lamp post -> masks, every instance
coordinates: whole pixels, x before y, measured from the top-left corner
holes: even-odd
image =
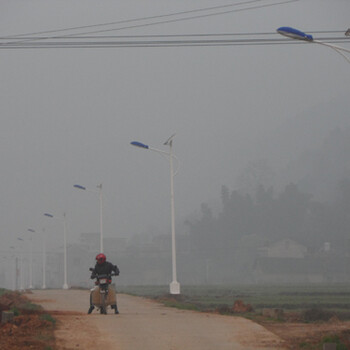
[[[66,220],[66,215],[67,214],[63,213],[63,233],[64,251],[64,278],[63,289],[68,289],[67,276],[67,239]],[[49,213],[44,213],[44,215],[50,218],[57,218],[57,217]]]
[[[34,231],[36,230],[30,229],[27,230],[31,233],[30,240],[30,257],[29,274],[29,289],[33,289],[33,280],[32,276],[33,272],[32,266],[33,268],[33,255],[32,234],[36,232]]]
[[[22,249],[20,253],[20,291],[23,291],[24,289],[24,279],[23,262],[23,246]],[[19,237],[16,239],[23,242],[24,240],[21,238]]]
[[[173,160],[174,156],[172,150],[173,139],[175,135],[174,133],[167,141],[163,144],[169,146],[169,152],[163,151],[149,146],[140,142],[136,141],[131,142],[131,145],[141,148],[157,152],[161,154],[165,155],[169,158],[170,166],[170,188],[171,210],[171,226],[172,248],[172,281],[170,284],[170,294],[180,294],[180,285],[177,279],[176,256],[175,226],[175,219],[174,196],[174,181]]]
[[[100,253],[102,253],[104,252],[103,247],[103,213],[102,188],[102,184],[97,185],[98,190],[92,190],[80,185],[76,184],[76,185],[72,186],[78,189],[85,190],[90,192],[94,192],[99,194],[100,212]]]
[[[312,43],[320,44],[321,45],[332,48],[334,50],[346,59],[347,62],[350,63],[350,59],[346,54],[345,56],[344,52],[350,53],[350,50],[345,48],[341,47],[325,42],[319,40],[315,40],[312,35],[308,34],[305,33],[297,29],[290,27],[281,27],[277,29],[277,32],[282,35],[288,37],[292,39],[300,40]],[[348,36],[349,29],[344,35]]]
[[[45,230],[43,227],[43,231],[42,248],[42,260],[43,270],[42,285],[42,289],[46,289],[46,237]]]
[[[14,268],[15,272],[14,270],[13,281],[13,290],[17,290],[17,258],[15,254],[16,253],[13,253],[12,257],[14,257]],[[10,249],[14,250],[12,251],[14,252],[15,248],[14,246],[10,246]]]

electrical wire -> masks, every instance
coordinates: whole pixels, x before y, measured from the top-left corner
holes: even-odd
[[[160,47],[198,47],[203,46],[268,45],[303,44],[305,43],[284,38],[275,39],[276,32],[234,33],[180,34],[164,35],[126,35],[122,36],[112,35],[90,35],[114,31],[187,20],[235,12],[246,11],[290,3],[299,1],[301,0],[286,0],[265,4],[260,4],[270,0],[250,0],[231,4],[210,7],[155,16],[132,19],[106,23],[33,33],[21,34],[10,36],[0,37],[0,49],[44,49],[53,48],[57,49],[68,48],[84,48],[88,49],[105,48]],[[121,24],[168,17],[173,16],[184,15],[206,11],[209,11],[244,5],[249,5],[249,7],[193,16],[140,24],[109,29],[103,29],[86,32],[56,36],[38,36],[39,34],[56,33],[68,31]],[[340,37],[334,37],[334,34],[344,33],[342,31],[334,30],[326,31],[321,31],[308,32],[314,34],[332,35],[333,36],[318,39],[333,43],[347,43],[350,41]],[[7,41],[16,38],[16,41]]]
[[[76,35],[68,37],[66,36],[61,36],[49,37],[47,38],[56,39],[88,39],[119,38],[141,38],[164,37],[184,37],[223,36],[235,36],[270,35],[274,35],[277,33],[275,32],[251,32],[229,33],[197,33],[175,34],[154,34],[132,35],[100,35],[82,36]],[[307,31],[314,35],[317,34],[342,34],[345,32],[342,30],[327,30],[318,31],[312,30],[314,31]],[[47,37],[20,37],[19,39],[26,39],[26,38],[34,40],[37,39],[46,39]],[[9,39],[11,37],[0,37],[0,41]]]
[[[144,17],[132,19],[124,20],[117,21],[91,25],[79,26],[61,29],[52,30],[46,31],[34,32],[30,33],[7,36],[9,38],[14,38],[20,36],[20,37],[24,36],[51,33],[55,33],[74,30],[90,28],[97,27],[113,25],[118,24],[128,23],[137,21],[154,19],[186,14],[198,12],[207,11],[215,9],[225,8],[235,6],[244,5],[252,3],[258,3],[256,2],[267,1],[265,0],[248,0],[250,1],[245,1],[237,3],[224,5],[220,5],[216,6],[184,11],[167,14]],[[296,0],[294,1],[300,1]]]
[[[161,21],[143,24],[137,24],[129,26],[122,27],[109,29],[100,30],[96,31],[81,33],[79,34],[93,34],[120,30],[140,28],[143,27],[152,26],[160,24],[166,24],[178,22],[182,21],[186,21],[195,19],[208,17],[227,14],[229,13],[233,13],[245,11],[252,10],[284,4],[295,2],[301,0],[286,0],[276,3],[263,5],[259,5],[247,8],[239,9],[228,10],[220,12],[213,13],[201,15],[192,16],[183,18],[179,18]],[[256,2],[255,0],[250,2]],[[262,1],[258,0],[256,1]],[[233,6],[235,5],[230,5]],[[203,10],[198,10],[201,11]]]
[[[49,38],[50,39],[58,40],[73,39],[113,39],[120,38],[118,39],[127,38],[157,38],[192,37],[208,37],[231,36],[249,36],[276,35],[276,32],[245,32],[243,33],[197,33],[175,34],[155,34],[133,35],[108,35],[100,36],[102,35],[88,36],[83,36],[75,35],[70,37],[62,36],[57,36]],[[314,35],[317,34],[342,34],[345,32],[342,30],[334,30],[330,31],[309,31],[307,32]],[[28,39],[36,40],[37,39],[48,39],[45,37],[29,37]],[[5,40],[9,37],[0,37],[0,44],[1,40]],[[324,38],[318,38],[321,39],[328,39],[332,40],[331,36]],[[345,40],[349,41],[349,39],[341,38]],[[20,42],[13,42],[16,44]],[[25,39],[25,37],[22,38]]]
[[[99,33],[121,30],[139,28],[143,27],[189,20],[206,17],[226,14],[234,12],[238,12],[252,10],[279,5],[296,2],[301,0],[285,0],[275,3],[258,5],[240,9],[236,9],[219,12],[180,18],[148,23],[139,24],[109,29],[105,29],[66,35],[63,37],[72,37],[78,35],[94,34]],[[103,26],[128,23],[173,16],[188,14],[198,12],[209,11],[224,8],[256,3],[267,0],[250,0],[233,4],[204,8],[162,15],[139,18],[99,24],[55,30],[9,36],[6,36],[11,39],[25,36],[59,32]],[[54,37],[39,37],[41,38],[29,39],[25,40],[42,40],[56,38]]]
[[[71,48],[111,48],[154,47],[188,47],[211,46],[235,46],[239,45],[243,46],[281,45],[306,44],[302,41],[294,41],[287,38],[273,38],[271,35],[277,36],[277,33],[267,33],[263,39],[259,34],[254,34],[252,38],[244,38],[242,39],[234,37],[241,34],[196,34],[190,35],[134,36],[104,37],[101,41],[99,37],[91,37],[87,40],[74,40],[63,37],[58,42],[57,40],[41,42],[26,42],[6,44],[0,44],[0,49],[24,49]],[[330,43],[349,43],[349,39],[338,37],[325,37],[318,40],[326,40]]]

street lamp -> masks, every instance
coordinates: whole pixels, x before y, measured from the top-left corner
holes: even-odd
[[[281,27],[277,29],[278,33],[289,38],[318,44],[332,48],[334,50],[346,59],[349,64],[350,62],[350,58],[342,52],[346,52],[350,53],[350,50],[345,48],[341,47],[325,42],[319,40],[315,40],[312,35],[308,34],[305,33],[301,31],[291,27]],[[348,34],[349,30],[345,33],[346,36],[350,35]]]
[[[66,219],[66,215],[67,214],[63,213],[63,232],[64,250],[64,278],[63,289],[68,289],[67,276],[67,240]],[[44,213],[44,215],[50,218],[57,218],[57,217],[49,213]]]
[[[173,160],[174,156],[172,152],[172,145],[175,134],[174,134],[163,144],[169,146],[169,152],[163,151],[149,146],[140,142],[136,141],[131,142],[131,145],[141,148],[146,149],[160,153],[169,157],[170,167],[170,186],[171,208],[171,225],[172,247],[172,281],[170,284],[170,294],[180,294],[180,285],[177,280],[176,257],[175,231],[175,220],[174,197],[174,181]]]
[[[24,289],[24,279],[23,262],[23,246],[22,249],[20,253],[20,291],[23,291]],[[21,238],[19,237],[16,239],[23,242],[24,240]]]
[[[17,258],[15,254],[16,253],[13,253],[12,258],[13,256],[15,261],[14,265],[14,269],[15,271],[14,270],[13,285],[13,290],[17,290]],[[14,252],[15,248],[14,246],[10,246],[10,249],[14,250],[12,251]]]
[[[42,285],[42,289],[46,289],[46,237],[45,230],[43,227],[42,232],[43,232],[42,247],[42,258],[43,272],[42,270],[43,275],[42,280],[43,278]]]
[[[32,276],[33,272],[32,265],[33,267],[33,252],[32,237],[33,239],[32,234],[36,232],[34,231],[36,230],[30,229],[27,230],[31,233],[30,238],[30,258],[29,275],[29,289],[33,289],[33,285],[32,280],[33,280]]]
[[[103,253],[103,212],[102,193],[102,184],[97,185],[98,190],[92,190],[80,185],[76,184],[76,185],[72,186],[78,189],[85,190],[91,192],[99,193],[100,211],[100,253]]]

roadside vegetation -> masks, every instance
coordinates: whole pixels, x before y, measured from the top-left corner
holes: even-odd
[[[0,289],[0,319],[2,311],[12,311],[14,315],[14,319],[6,323],[0,323],[0,349],[5,349],[18,350],[22,349],[53,350],[55,342],[54,335],[56,320],[49,314],[43,310],[41,306],[31,303],[22,293],[10,291],[4,289]]]

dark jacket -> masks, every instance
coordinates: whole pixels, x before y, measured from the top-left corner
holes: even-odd
[[[108,275],[112,273],[113,272],[115,272],[116,275],[119,275],[119,270],[117,266],[118,265],[113,265],[113,264],[107,261],[103,262],[105,263],[100,264],[96,263],[91,275],[91,279],[97,278],[96,277],[96,275]]]

